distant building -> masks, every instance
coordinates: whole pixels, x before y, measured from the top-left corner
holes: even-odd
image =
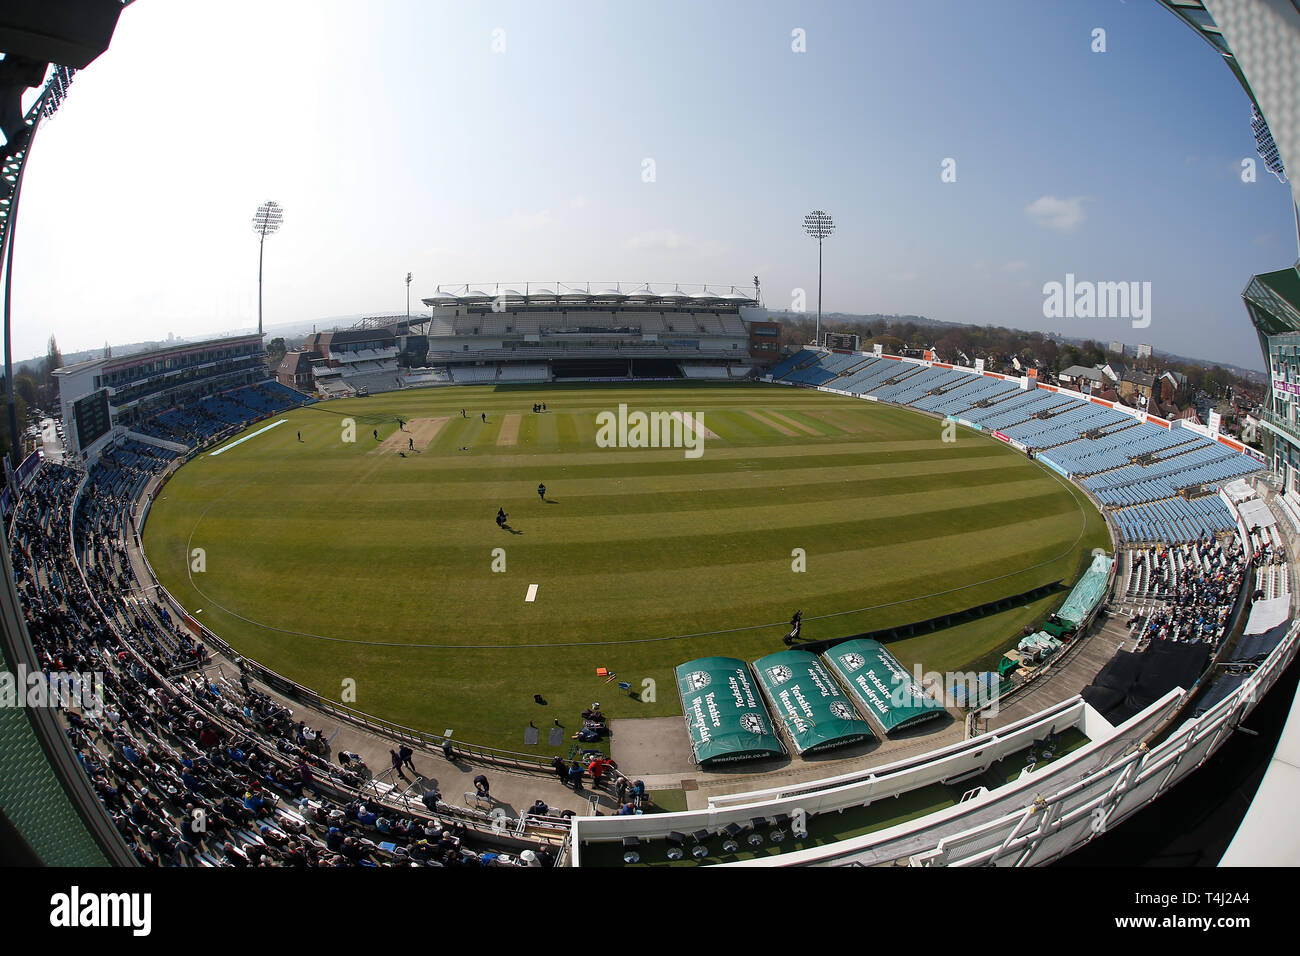
[[[309,392],[313,391],[312,352],[302,349],[287,352],[278,367],[276,373],[276,380],[281,384],[302,391]]]
[[[773,364],[780,358],[780,323],[769,321],[752,321],[747,323],[748,335],[749,356],[763,364]]]
[[[1125,353],[1125,344],[1118,342],[1110,342],[1107,351],[1110,353],[1123,357]]]
[[[1166,371],[1159,376],[1159,395],[1162,403],[1172,401],[1176,394],[1186,390],[1188,383],[1186,376],[1176,371]]]
[[[1125,365],[1117,361],[1111,361],[1096,367],[1112,382],[1118,384],[1122,379],[1127,370]]]
[[[1138,344],[1136,352],[1136,358],[1140,360],[1144,358],[1149,358],[1152,354],[1152,347],[1148,344]]]
[[[1107,382],[1101,370],[1075,365],[1062,370],[1058,376],[1061,383],[1082,392],[1089,392],[1102,389]]]
[[[1120,396],[1126,399],[1138,399],[1140,405],[1150,405],[1155,382],[1155,378],[1152,374],[1138,370],[1129,370],[1122,378],[1120,384]]]

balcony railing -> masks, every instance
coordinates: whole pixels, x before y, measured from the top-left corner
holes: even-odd
[[[1279,431],[1300,444],[1300,425],[1289,421],[1284,417],[1272,412],[1266,411],[1262,415],[1262,421],[1265,425],[1272,426],[1274,431]]]

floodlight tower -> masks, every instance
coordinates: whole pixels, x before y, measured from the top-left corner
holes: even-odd
[[[4,275],[3,310],[4,391],[10,442],[11,465],[16,469],[22,459],[22,439],[18,431],[12,362],[12,278],[14,255],[14,234],[23,177],[32,142],[42,119],[52,117],[64,100],[76,68],[56,64],[46,81],[41,93],[25,115],[5,115],[3,129],[5,143],[0,149],[0,254]],[[46,71],[45,64],[22,64],[14,70],[16,87],[2,91],[7,95],[12,93],[13,105],[18,103],[19,91],[26,89],[26,84],[37,85]],[[19,71],[27,68],[33,72],[24,77]]]
[[[408,322],[410,317],[410,287],[413,276],[411,272],[407,272],[405,281],[406,285],[407,300],[406,315]]]
[[[820,345],[821,292],[822,282],[822,241],[834,232],[834,225],[831,215],[821,210],[815,210],[804,217],[804,227],[807,234],[818,241],[819,254],[818,267],[818,307],[815,340],[815,345]]]
[[[282,222],[283,210],[275,201],[269,201],[259,206],[253,220],[254,231],[259,234],[258,315],[258,329],[259,337],[263,333],[262,310],[262,275],[263,249],[265,238],[277,232]]]

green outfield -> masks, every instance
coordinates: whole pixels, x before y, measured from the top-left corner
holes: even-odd
[[[1079,490],[1007,446],[958,426],[945,442],[942,422],[917,412],[777,385],[688,385],[487,387],[417,390],[319,404],[274,417],[244,432],[252,438],[197,457],[168,481],[152,508],[144,534],[146,552],[163,585],[202,622],[246,655],[334,700],[355,685],[355,707],[402,724],[484,745],[549,754],[545,732],[556,716],[571,730],[581,709],[596,699],[613,718],[680,713],[671,668],[693,657],[724,654],[750,660],[779,649],[792,611],[803,609],[805,639],[848,635],[932,617],[1056,581],[1072,584],[1094,547],[1110,548],[1103,520]],[[1063,592],[1033,604],[889,645],[904,664],[939,672],[986,667],[1065,597]],[[698,458],[679,448],[598,448],[598,414],[628,410],[698,412],[708,433]],[[638,701],[595,675],[602,666],[653,698]],[[542,746],[524,748],[522,732],[531,719],[542,729]],[[499,506],[509,513],[509,531],[494,522]]]

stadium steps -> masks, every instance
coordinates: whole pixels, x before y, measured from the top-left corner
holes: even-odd
[[[1194,450],[1199,443],[1197,440],[1200,436],[1194,436],[1190,440],[1160,449],[1154,453],[1160,455],[1175,448],[1183,449],[1173,455],[1154,458],[1150,463],[1155,464]],[[1128,467],[1136,463],[1131,456],[1127,461],[1101,470],[1083,475],[1080,477],[1093,478]]]
[[[967,388],[984,380],[983,376],[971,374],[964,374],[957,380],[947,385],[939,386],[934,392],[928,393],[936,397],[947,397],[963,388]]]
[[[913,365],[910,363],[901,363],[909,366],[898,373],[878,383],[872,391],[878,390],[890,386],[900,384],[917,375],[920,374],[926,370],[926,366],[918,365]]]
[[[823,384],[827,386],[834,386],[835,382],[845,381],[871,362],[874,356],[864,356],[861,361],[858,361],[841,372],[833,379]]]

